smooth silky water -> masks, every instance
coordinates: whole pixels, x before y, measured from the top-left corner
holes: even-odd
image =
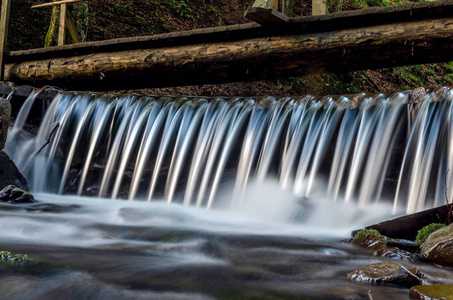
[[[297,99],[219,99],[123,96],[68,93],[60,93],[48,104],[36,135],[26,131],[30,111],[36,109],[38,93],[32,93],[24,104],[8,137],[6,151],[26,176],[39,203],[31,205],[0,205],[0,239],[3,249],[28,255],[40,264],[26,271],[1,267],[0,299],[366,299],[369,289],[375,299],[407,299],[408,288],[378,287],[349,282],[346,277],[349,272],[363,265],[384,260],[367,251],[341,242],[350,236],[351,230],[398,215],[444,204],[445,183],[451,186],[453,162],[452,92],[445,88],[429,94],[421,101],[411,104],[406,93],[316,99],[312,97]],[[419,263],[431,283],[453,283],[451,271]],[[37,153],[50,137],[50,144]],[[447,196],[451,199],[453,189],[447,189]]]

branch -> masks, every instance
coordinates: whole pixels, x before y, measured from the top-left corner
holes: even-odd
[[[49,144],[50,144],[51,139],[54,134],[59,127],[59,125],[61,124],[57,123],[50,133],[48,138],[46,142],[34,153],[32,157],[34,158],[35,157]]]
[[[451,224],[451,219],[453,211],[453,201],[451,204],[449,201],[448,197],[448,193],[447,176],[450,170],[448,169],[445,175],[445,182],[444,195],[447,206],[447,214],[445,222],[447,226],[448,225]]]
[[[47,146],[50,142],[54,134],[57,130],[58,129],[60,124],[58,123],[57,123],[50,133],[48,138],[46,142],[34,153],[31,155],[24,168],[24,173],[26,169],[27,170],[32,160]]]

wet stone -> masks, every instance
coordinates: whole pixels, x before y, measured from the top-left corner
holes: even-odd
[[[403,286],[411,286],[415,285],[422,284],[424,275],[415,267],[410,270],[399,264],[395,262],[383,262],[374,264],[367,265],[352,272],[348,274],[348,279],[353,281],[370,283],[371,284],[391,284]]]
[[[9,185],[4,188],[4,189],[0,191],[0,202],[13,203],[20,203],[18,204],[27,203],[35,203],[34,196],[29,193],[28,192],[13,185]]]
[[[453,300],[453,285],[440,284],[438,285],[420,285],[412,287],[410,291],[410,295],[411,299],[435,300]]]
[[[442,266],[453,267],[453,223],[448,226],[440,229],[432,233],[425,242],[421,246],[421,253],[424,258],[434,263]]]
[[[398,245],[403,244],[405,247],[407,243],[404,243],[399,240],[393,240],[381,235],[370,234],[366,234],[352,240],[353,244],[373,250],[375,250],[375,254],[382,257],[386,257],[399,260],[403,260],[407,261],[414,262],[419,260],[417,256],[413,253],[409,251],[401,249],[397,247],[388,246],[393,244]]]
[[[28,184],[26,180],[23,176],[19,171],[13,161],[9,158],[7,154],[0,150],[0,189],[1,189],[9,185],[14,185],[20,188],[27,190],[28,188]]]
[[[363,235],[358,238],[354,238],[352,241],[353,244],[363,247],[378,251],[383,251],[386,247],[386,237],[384,236],[372,234],[366,234],[364,235]]]

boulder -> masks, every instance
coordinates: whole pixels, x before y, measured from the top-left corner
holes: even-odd
[[[2,97],[0,97],[0,151],[4,148],[7,138],[8,129],[11,116],[11,105],[10,101],[6,98]]]
[[[453,224],[440,229],[430,234],[426,241],[421,245],[421,253],[424,258],[434,263],[442,266],[453,267]]]
[[[441,284],[436,285],[420,285],[412,287],[410,291],[410,296],[412,299],[435,300],[453,300],[453,285]]]
[[[410,270],[395,262],[382,262],[374,264],[367,265],[348,274],[348,279],[353,281],[364,282],[374,284],[391,284],[403,286],[412,286],[422,284],[424,275],[415,267]]]
[[[24,177],[19,171],[13,161],[2,151],[0,151],[0,190],[9,185],[14,185],[24,190],[28,190],[28,183]]]
[[[9,185],[2,190],[0,192],[0,202],[13,203],[17,204],[22,203],[34,203],[35,201],[33,195],[32,195],[26,191],[17,187],[13,185]]]

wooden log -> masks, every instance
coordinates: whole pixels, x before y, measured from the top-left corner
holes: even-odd
[[[325,0],[312,0],[312,15],[326,15],[327,13],[327,1]]]
[[[9,21],[10,8],[11,4],[11,0],[2,0],[2,3],[0,19],[0,80],[3,80],[4,70],[4,57],[6,52]]]
[[[448,204],[447,205],[429,209],[416,213],[400,217],[390,220],[368,226],[366,228],[376,229],[383,235],[393,238],[397,238],[415,240],[417,235],[417,231],[423,227],[432,223],[440,223],[446,221],[449,208]],[[358,230],[351,232],[353,237]]]
[[[70,4],[74,3],[88,1],[86,0],[65,0],[61,1],[57,1],[48,3],[39,4],[31,6],[31,9],[34,9],[46,7],[51,7],[64,4]]]

